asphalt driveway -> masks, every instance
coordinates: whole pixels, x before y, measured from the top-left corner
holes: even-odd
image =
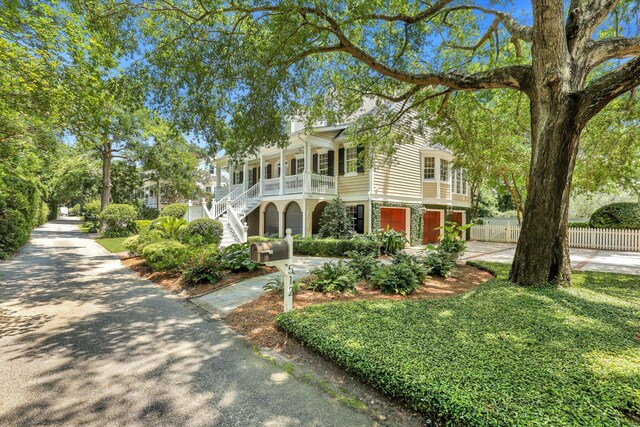
[[[194,306],[174,299],[156,285],[137,277],[121,265],[118,259],[81,234],[76,224],[65,219],[45,225],[34,231],[31,242],[13,259],[0,264],[0,425],[73,425],[286,426],[295,425],[350,426],[371,425],[371,419],[342,405],[316,387],[290,376],[256,354],[246,342],[229,331],[222,322],[200,314]]]

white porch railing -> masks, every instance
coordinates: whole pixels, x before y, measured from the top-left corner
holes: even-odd
[[[284,176],[284,189],[283,193],[285,194],[302,193],[303,189],[304,180],[303,175],[293,175],[289,176]]]
[[[235,235],[239,242],[246,242],[248,238],[247,233],[248,227],[242,224],[241,220],[238,215],[237,212],[232,209],[228,209],[228,223],[230,226],[231,230]]]
[[[260,200],[260,184],[256,184],[246,191],[247,192],[242,193],[235,198],[228,201],[228,208],[232,209],[237,213],[239,217],[244,217],[244,212],[247,208],[251,207]]]
[[[611,229],[579,228],[569,227],[569,244],[571,247],[610,250],[631,251],[640,252],[640,230],[622,229]],[[505,225],[483,224],[484,225],[475,225],[470,229],[471,239],[482,241],[512,243],[516,243],[519,237],[521,227],[518,225],[513,225],[509,224]]]
[[[267,179],[263,181],[263,194],[264,196],[273,195],[277,195],[279,194],[280,184],[280,178],[274,178],[270,179]]]
[[[213,204],[211,209],[209,212],[209,218],[216,219],[226,212],[227,208],[228,201],[232,200],[239,196],[242,192],[242,186],[238,186],[225,196],[219,200],[216,200]]]
[[[308,192],[313,193],[336,195],[337,193],[337,178],[332,176],[322,175],[314,173],[309,173],[307,180],[307,184]]]

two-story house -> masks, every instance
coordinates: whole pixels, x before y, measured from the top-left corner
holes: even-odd
[[[253,235],[282,235],[288,227],[295,235],[312,236],[318,232],[323,210],[338,194],[351,209],[355,232],[365,233],[388,226],[399,231],[405,231],[410,242],[416,244],[436,242],[440,232],[436,227],[442,226],[447,218],[463,225],[466,221],[466,212],[470,205],[469,189],[463,171],[452,169],[452,152],[430,145],[425,138],[416,135],[414,143],[401,145],[391,160],[376,159],[371,167],[366,167],[360,150],[343,136],[347,126],[319,126],[308,132],[300,125],[293,123],[286,148],[262,148],[257,155],[242,162],[233,162],[229,157],[222,157],[214,161],[216,168],[215,201],[208,216],[224,221],[237,242]],[[224,187],[221,177],[227,170],[230,183]]]

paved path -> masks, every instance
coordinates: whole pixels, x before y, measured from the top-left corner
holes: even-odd
[[[315,387],[290,376],[255,354],[245,341],[235,336],[221,322],[196,312],[197,308],[189,303],[177,301],[155,284],[138,278],[120,264],[119,260],[77,230],[77,224],[62,220],[42,226],[33,233],[32,240],[15,259],[0,264],[0,425],[77,425],[268,426],[313,425],[358,426],[371,424],[369,417],[346,408]]]
[[[283,277],[280,272],[270,274],[245,280],[222,289],[191,300],[190,301],[216,316],[224,318],[236,308],[244,304],[257,298],[265,292],[264,287],[269,281],[277,277]],[[294,260],[294,280],[308,275],[310,271],[326,262],[336,261],[336,258],[309,257],[300,257],[296,256]]]
[[[640,275],[640,253],[634,252],[611,251],[591,249],[586,249],[570,248],[570,254],[573,270],[586,271],[599,271]],[[462,259],[465,260],[482,260],[508,263],[512,262],[515,251],[515,244],[472,241],[468,243],[468,248]]]

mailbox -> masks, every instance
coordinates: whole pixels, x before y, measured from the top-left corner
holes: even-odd
[[[251,261],[259,263],[263,263],[287,260],[289,259],[289,244],[285,241],[277,241],[273,242],[267,242],[251,243],[250,252]]]

